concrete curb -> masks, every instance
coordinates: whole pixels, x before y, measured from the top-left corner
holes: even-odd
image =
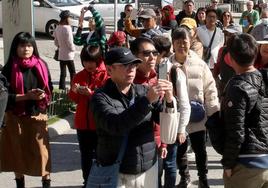
[[[50,140],[52,138],[54,138],[63,134],[67,131],[73,127],[74,117],[74,113],[70,113],[72,114],[66,116],[62,119],[59,120],[54,123],[49,125],[48,128],[49,136]]]

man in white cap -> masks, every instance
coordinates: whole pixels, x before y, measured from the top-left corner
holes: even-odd
[[[132,36],[135,37],[143,36],[146,37],[151,38],[157,35],[161,35],[165,33],[167,33],[167,31],[161,27],[162,26],[157,25],[156,20],[157,17],[155,12],[153,9],[149,8],[142,10],[139,14],[139,19],[141,22],[143,26],[143,28],[137,28],[132,24],[130,16],[131,14],[131,12],[130,12],[126,15],[125,26],[126,31]]]

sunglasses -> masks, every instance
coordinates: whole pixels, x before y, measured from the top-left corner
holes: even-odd
[[[142,53],[144,57],[148,57],[152,54],[154,56],[158,56],[159,54],[160,53],[156,50],[151,50],[153,51],[148,50],[144,50],[144,51],[139,52]]]
[[[228,14],[223,15],[226,17],[230,17],[230,15]]]

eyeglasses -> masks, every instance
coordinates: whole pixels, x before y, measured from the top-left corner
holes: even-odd
[[[141,23],[142,22],[146,22],[150,21],[151,18],[140,18]]]
[[[124,64],[118,63],[114,63],[113,66],[123,67],[125,69],[132,69],[137,67],[139,65],[136,63],[132,63]]]
[[[160,53],[156,50],[151,50],[153,51],[147,50],[145,50],[138,53],[142,53],[144,57],[148,57],[152,54],[154,56],[158,56],[159,54]]]

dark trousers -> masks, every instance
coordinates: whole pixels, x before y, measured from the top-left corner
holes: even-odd
[[[66,67],[67,65],[70,75],[70,80],[72,80],[72,79],[75,74],[75,70],[74,61],[72,60],[64,61],[60,60],[60,74],[59,89],[66,89],[66,82],[65,84],[66,76]]]
[[[87,180],[92,164],[92,158],[93,160],[96,156],[97,138],[97,136],[96,131],[82,130],[77,130],[77,135],[81,157],[81,165],[84,182],[85,185],[87,181]]]
[[[198,172],[198,176],[202,179],[207,178],[208,169],[207,168],[207,161],[206,142],[206,131],[200,131],[193,133],[189,134],[190,139],[192,148],[195,154],[196,164]]]
[[[180,173],[181,178],[185,178],[190,176],[189,172],[188,163],[187,154],[188,142],[186,138],[186,141],[182,144],[178,145],[177,150],[177,166],[179,170],[179,175]]]

